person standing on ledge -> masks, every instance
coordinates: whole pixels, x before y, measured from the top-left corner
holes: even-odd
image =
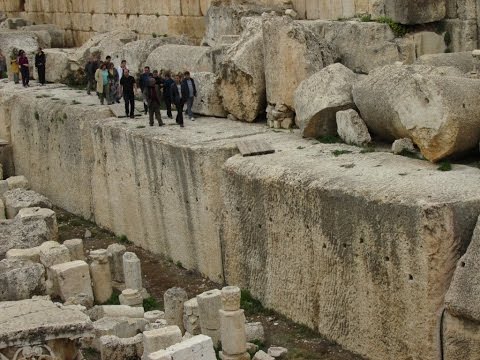
[[[29,62],[27,57],[26,56],[25,51],[21,50],[20,49],[18,63],[19,64],[22,77],[22,83],[24,87],[29,87]]]
[[[185,72],[184,73],[184,78],[182,82],[182,92],[186,94],[187,95],[184,99],[184,103],[185,101],[187,105],[187,109],[186,111],[188,115],[190,120],[194,121],[194,118],[192,110],[194,99],[197,95],[196,87],[195,84],[194,79],[190,77],[190,73],[187,71]]]
[[[10,70],[13,76],[14,83],[17,84],[19,83],[19,74],[20,70],[17,58],[14,56],[10,61]]]
[[[108,72],[106,68],[106,64],[104,63],[100,63],[100,67],[96,70],[95,76],[96,84],[96,88],[98,96],[102,105],[104,104],[105,97],[108,95],[107,92],[109,88],[108,76]]]
[[[37,69],[38,77],[38,81],[43,87],[45,84],[45,74],[46,68],[45,70],[46,62],[46,58],[45,54],[42,49],[43,48],[39,48],[36,55],[35,56],[35,66]]]
[[[179,72],[175,77],[175,81],[172,85],[170,90],[171,92],[171,98],[176,107],[177,111],[176,123],[180,125],[180,127],[184,127],[183,115],[183,111],[185,100],[188,96],[188,88],[185,88],[181,80],[183,75]]]
[[[165,72],[164,87],[164,99],[167,111],[167,117],[171,119],[173,118],[172,113],[172,106],[171,89],[173,84],[175,84],[174,80],[171,78],[171,74],[170,70]]]
[[[144,109],[144,113],[147,114],[148,110],[148,106],[147,101],[145,97],[145,89],[148,85],[149,79],[153,76],[150,72],[150,70],[149,66],[145,66],[144,68],[144,72],[140,75],[139,82],[139,86],[142,93],[143,99]]]
[[[154,115],[158,122],[159,126],[163,126],[164,124],[161,118],[160,108],[161,104],[161,96],[160,89],[156,82],[155,78],[151,77],[148,81],[147,85],[144,90],[145,98],[147,102],[149,115],[149,125],[152,126],[154,125]]]
[[[135,103],[135,99],[136,83],[135,78],[129,74],[129,69],[123,69],[123,75],[120,81],[120,90],[123,96],[125,103],[125,109],[127,117],[134,118]]]

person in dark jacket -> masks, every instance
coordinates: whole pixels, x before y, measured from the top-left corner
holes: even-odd
[[[197,93],[194,79],[190,77],[190,73],[188,71],[184,72],[184,77],[182,81],[182,92],[183,92],[188,95],[184,98],[184,103],[188,104],[187,105],[187,111],[186,111],[188,115],[190,120],[194,121],[194,118],[192,110],[194,99],[197,95]]]
[[[172,106],[171,89],[173,84],[176,82],[172,79],[170,70],[165,72],[164,87],[164,98],[167,111],[167,114],[168,118],[172,119],[173,118],[172,113]]]
[[[144,89],[143,93],[145,98],[147,102],[149,114],[149,125],[152,126],[154,125],[154,115],[158,122],[159,126],[163,126],[164,124],[161,118],[160,108],[161,102],[161,94],[159,86],[156,83],[155,79],[152,76],[148,81],[148,85]]]
[[[35,56],[35,66],[37,69],[38,76],[38,80],[41,85],[45,85],[45,74],[46,58],[45,54],[42,49],[43,48],[39,48],[38,51]]]
[[[92,55],[85,66],[85,74],[87,82],[87,94],[90,95],[92,90],[95,90],[96,86],[95,79],[95,73],[99,66],[98,62]]]
[[[153,76],[150,72],[150,68],[147,66],[144,67],[144,72],[140,75],[139,82],[139,86],[143,96],[144,110],[145,114],[147,114],[148,110],[148,105],[144,93],[145,88],[148,86],[149,79]]]
[[[121,91],[120,92],[123,96],[125,103],[125,109],[127,117],[134,118],[135,102],[135,98],[136,84],[135,77],[131,76],[128,69],[123,69],[123,75],[120,81],[120,87]]]
[[[177,111],[176,123],[180,125],[180,127],[184,127],[183,114],[183,110],[185,102],[185,99],[187,99],[189,94],[188,89],[183,86],[182,79],[182,74],[180,73],[175,76],[175,81],[171,87],[171,96],[172,102],[175,104]]]

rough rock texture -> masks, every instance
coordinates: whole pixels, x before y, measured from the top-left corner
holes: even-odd
[[[294,93],[300,83],[323,68],[335,62],[337,56],[334,50],[324,40],[320,38],[312,31],[300,23],[296,22],[289,16],[280,17],[273,15],[265,14],[262,18],[264,56],[265,60],[265,74],[267,101],[271,104],[283,104],[293,109]]]
[[[467,319],[471,321],[480,322],[480,272],[480,221],[478,221],[470,244],[465,255],[462,256],[458,262],[451,285],[445,297],[445,304],[449,313],[455,316]]]
[[[52,205],[50,201],[46,197],[31,190],[21,189],[23,188],[18,188],[5,192],[3,196],[5,203],[7,218],[12,219],[16,216],[21,209],[36,207],[46,208],[51,209]]]
[[[296,152],[293,144],[280,153],[262,157],[243,158],[239,156],[229,159],[225,166],[226,217],[225,222],[225,266],[227,282],[249,289],[265,306],[275,308],[282,313],[315,329],[349,349],[373,359],[417,357],[423,359],[435,358],[437,352],[436,341],[437,311],[441,306],[456,262],[469,240],[480,209],[475,187],[469,194],[461,195],[466,188],[457,184],[470,176],[480,179],[480,171],[461,166],[461,174],[437,172],[435,165],[387,154],[346,155],[334,157],[330,150],[347,149],[358,154],[360,150],[336,144],[318,150],[318,144]],[[442,186],[443,192],[431,187],[432,182]],[[390,326],[392,322],[409,325]],[[294,219],[288,215],[294,213],[299,215]],[[278,188],[282,188],[282,196],[278,196]],[[405,311],[415,307],[415,312]],[[349,290],[338,292],[339,288]]]
[[[472,20],[447,19],[442,22],[447,34],[448,34],[449,42],[448,48],[450,52],[461,52],[470,51],[478,48],[478,35],[477,20]]]
[[[34,295],[43,295],[45,291],[45,269],[41,264],[30,262],[32,261],[17,259],[5,259],[0,262],[0,287],[2,290],[0,293],[0,301],[13,301],[27,299],[31,298]]]
[[[156,48],[147,58],[145,62],[152,70],[170,70],[174,73],[187,71],[194,72],[214,72],[213,64],[210,57],[208,55],[210,51],[210,47],[168,44]]]
[[[301,23],[309,28],[327,43],[336,50],[341,63],[357,73],[368,73],[372,70],[380,66],[391,64],[400,61],[408,63],[412,63],[415,59],[415,42],[410,38],[396,38],[392,31],[388,25],[374,22],[344,21],[310,21]]]
[[[11,346],[30,344],[41,344],[48,340],[57,339],[76,339],[90,335],[92,328],[92,324],[88,316],[77,310],[65,307],[59,307],[52,302],[45,300],[34,299],[15,302],[4,302],[0,303],[0,322],[2,326],[0,329],[0,348]],[[40,327],[43,331],[38,331]]]
[[[82,295],[89,303],[93,303],[93,295],[91,281],[88,264],[80,260],[62,263],[53,266],[48,270],[49,280],[53,282],[54,295],[60,296],[61,300],[65,301],[72,297],[76,297]]]
[[[223,106],[222,100],[219,94],[219,86],[220,80],[214,73],[206,72],[201,72],[192,74],[196,84],[197,94],[192,109],[194,113],[207,116],[226,117],[227,113]]]
[[[414,153],[416,150],[414,145],[411,139],[407,138],[401,138],[403,139],[398,139],[393,142],[392,147],[392,152],[397,155],[400,154],[407,152],[408,153]]]
[[[76,50],[75,56],[78,60],[80,64],[84,64],[88,60],[89,56],[94,55],[99,56],[99,58],[104,59],[108,55],[120,52],[127,43],[138,40],[138,36],[135,32],[128,30],[118,30],[102,33],[94,36],[84,43],[81,47]]]
[[[45,49],[44,52],[46,56],[46,74],[45,74],[47,82],[65,82],[68,78],[74,71],[78,70],[79,66],[75,57],[75,50],[69,49]]]
[[[265,340],[265,335],[263,326],[261,322],[255,322],[253,323],[247,323],[245,324],[246,334],[246,339],[248,342],[252,342],[257,341],[264,342]]]
[[[134,41],[130,42],[123,46],[123,48],[117,52],[112,53],[112,58],[116,64],[117,63],[124,59],[127,61],[127,66],[133,76],[139,73],[144,65],[149,65],[146,61],[148,57],[154,50],[163,45],[168,44],[191,45],[195,45],[188,38],[182,37],[158,37],[149,39]]]
[[[336,134],[336,112],[354,107],[352,92],[352,87],[356,79],[356,75],[350,70],[341,64],[335,64],[329,66],[315,74],[301,83],[295,92],[295,105],[296,116],[295,120],[296,124],[300,129],[304,137],[317,137],[321,135],[332,135]]]
[[[420,57],[416,60],[415,64],[421,65],[434,66],[440,67],[447,66],[455,67],[465,73],[470,73],[473,69],[473,60],[471,50],[466,52],[447,53],[441,54],[434,54],[424,55]]]
[[[206,29],[203,43],[207,44],[210,46],[216,46],[222,44],[222,36],[235,35],[239,35],[242,31],[241,19],[245,17],[259,16],[265,12],[274,10],[272,7],[265,7],[260,4],[250,3],[241,3],[237,4],[233,3],[227,4],[222,3],[220,4],[213,4],[208,9],[206,16]]]
[[[338,134],[343,141],[348,144],[356,145],[361,146],[365,145],[371,142],[371,137],[366,126],[364,122],[356,111],[350,108],[349,110],[337,112],[336,117],[337,130]]]
[[[4,256],[7,251],[11,249],[23,249],[37,246],[46,241],[57,240],[58,232],[56,221],[53,224],[48,218],[32,216],[26,217],[18,217],[12,220],[0,220],[0,257]]]
[[[28,31],[32,31],[36,33],[46,33],[46,37],[50,46],[48,47],[57,48],[67,47],[67,44],[65,42],[65,30],[64,30],[57,26],[52,24],[38,24],[36,25],[28,25],[21,28],[21,30]]]
[[[113,360],[136,359],[140,358],[143,353],[143,334],[137,334],[136,336],[129,338],[120,338],[116,336],[112,335],[103,336],[100,338],[101,346],[101,360]]]
[[[220,86],[220,94],[226,111],[242,121],[253,122],[264,111],[266,98],[265,74],[263,44],[262,23],[260,18],[243,18],[242,23],[244,30],[239,40],[235,43],[227,50],[223,61],[220,65],[219,75],[221,79]]]
[[[464,318],[459,318],[452,315],[447,311],[444,316],[443,327],[444,360],[455,360],[459,359],[466,360],[476,360],[480,351],[480,327],[477,321],[474,322]]]
[[[400,1],[394,0],[385,0],[385,12],[388,17],[392,18],[395,22],[403,24],[422,24],[442,20],[446,14],[446,0],[404,0]]]
[[[434,162],[451,155],[460,153],[477,147],[480,137],[480,107],[474,94],[480,91],[480,81],[461,77],[461,73],[456,68],[438,68],[422,66],[387,66],[374,71],[366,78],[356,84],[353,91],[355,103],[359,109],[362,117],[371,131],[386,139],[410,138],[420,149],[425,158]]]

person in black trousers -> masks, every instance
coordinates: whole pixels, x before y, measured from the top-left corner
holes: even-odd
[[[38,76],[38,80],[41,85],[45,85],[45,72],[46,58],[45,54],[42,49],[43,48],[39,48],[37,53],[35,56],[35,66],[37,69]]]
[[[171,98],[177,109],[177,114],[176,121],[182,128],[184,127],[183,114],[183,109],[185,101],[188,97],[188,88],[185,92],[185,87],[183,87],[181,82],[182,78],[182,74],[180,73],[175,76],[175,81],[171,87]]]
[[[164,88],[164,100],[166,105],[167,113],[167,117],[171,119],[173,118],[172,113],[172,104],[171,89],[173,84],[176,82],[172,79],[170,70],[165,73]]]
[[[125,111],[127,117],[134,118],[135,104],[135,100],[136,82],[134,77],[130,75],[128,69],[123,69],[123,75],[120,81],[121,90],[125,103]]]

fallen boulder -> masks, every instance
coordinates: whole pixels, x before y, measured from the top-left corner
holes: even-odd
[[[469,50],[468,52],[444,53],[435,54],[431,54],[420,56],[414,64],[440,67],[449,66],[455,67],[460,70],[464,73],[470,73],[473,69],[473,59],[472,54]]]
[[[18,214],[15,219],[9,220],[0,220],[0,257],[3,257],[8,250],[13,249],[28,249],[39,245],[47,241],[57,240],[58,235],[58,231],[55,214],[52,210],[46,209],[40,209],[45,212],[49,212],[49,215],[45,214],[45,216],[31,216],[21,217]]]
[[[145,66],[149,66],[151,70],[170,70],[173,72],[182,72],[186,71],[195,72],[213,72],[213,65],[211,59],[208,54],[211,49],[208,47],[184,45],[168,44],[156,48],[147,58],[145,62]]]
[[[337,130],[339,136],[345,143],[359,146],[363,146],[371,142],[371,137],[368,131],[368,129],[364,122],[356,111],[352,109],[341,111],[337,112],[336,116]]]
[[[301,130],[303,136],[314,138],[323,135],[335,135],[337,131],[336,118],[336,113],[342,110],[346,110],[354,107],[352,95],[352,89],[353,85],[356,80],[356,75],[350,70],[341,64],[335,64],[327,67],[302,82],[295,92],[295,98],[296,124]]]
[[[386,66],[375,71],[354,86],[353,92],[355,103],[360,111],[362,117],[371,131],[389,141],[401,138],[410,138],[419,148],[424,157],[433,162],[440,160],[448,156],[461,153],[477,147],[480,139],[480,106],[477,95],[480,91],[480,80],[465,78],[459,69],[451,68],[442,68],[423,66]]]
[[[2,290],[0,293],[0,301],[14,301],[28,299],[35,295],[43,295],[45,292],[45,268],[40,264],[26,260],[18,259],[5,259],[0,262],[0,287]]]
[[[265,61],[265,74],[267,101],[271,104],[283,104],[293,109],[295,91],[301,82],[325,67],[334,63],[337,57],[335,50],[323,39],[318,36],[307,27],[303,26],[302,23],[294,21],[290,16],[279,16],[268,14],[262,15],[263,23],[263,45]]]
[[[446,14],[446,0],[404,0],[400,1],[396,0],[385,0],[385,12],[386,16],[391,18],[395,22],[403,24],[422,24],[442,20]]]
[[[34,207],[48,208],[52,208],[52,204],[46,197],[31,190],[27,190],[22,188],[18,188],[16,189],[10,190],[3,194],[3,197],[5,202],[6,214],[8,219],[13,219],[18,213],[22,209]]]
[[[219,94],[219,83],[220,81],[214,73],[206,72],[200,72],[192,75],[195,80],[197,92],[197,96],[195,99],[192,109],[194,113],[207,116],[226,117],[227,113],[223,107],[222,100]]]
[[[228,113],[232,114],[238,119],[243,121],[252,122],[265,110],[266,99],[262,23],[261,18],[243,18],[242,23],[244,30],[239,40],[232,45],[226,52],[225,56],[220,66],[219,73],[221,80],[219,89],[225,109]]]

